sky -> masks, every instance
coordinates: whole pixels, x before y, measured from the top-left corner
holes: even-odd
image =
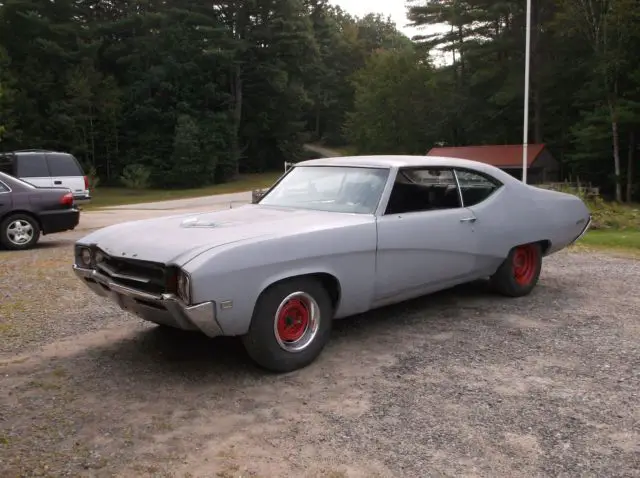
[[[396,24],[398,29],[409,36],[415,34],[415,29],[411,29],[404,26],[408,21],[406,17],[406,11],[405,0],[331,0],[331,4],[338,5],[344,10],[353,15],[362,17],[369,13],[380,13],[385,16],[389,15]]]
[[[344,10],[353,15],[362,17],[369,13],[379,13],[385,16],[391,16],[392,20],[396,22],[397,28],[409,36],[411,36],[416,33],[415,29],[404,27],[407,22],[406,13],[405,0],[331,0],[330,3],[334,5],[338,5]]]
[[[410,37],[417,34],[422,34],[433,33],[443,31],[443,26],[434,26],[420,30],[406,26],[408,22],[406,15],[407,11],[405,0],[331,0],[330,3],[334,5],[338,5],[347,12],[358,17],[362,17],[369,13],[379,13],[385,16],[390,16],[395,23],[397,28],[406,35]],[[444,56],[443,58],[434,58],[438,64],[445,60]],[[440,56],[439,52],[433,51],[431,55]],[[444,25],[444,31],[449,29]]]

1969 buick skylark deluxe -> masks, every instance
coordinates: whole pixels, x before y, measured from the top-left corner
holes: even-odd
[[[486,277],[499,293],[513,297],[527,295],[535,287],[541,270],[542,258],[568,246],[584,234],[592,220],[587,206],[575,196],[526,185],[495,167],[472,161],[443,157],[391,156],[322,158],[297,163],[255,203],[228,210],[128,222],[100,229],[76,242],[74,271],[96,294],[111,298],[124,309],[152,322],[204,333],[209,336],[240,336],[248,353],[258,365],[276,372],[292,371],[310,364],[321,352],[329,338],[333,318],[341,318]]]

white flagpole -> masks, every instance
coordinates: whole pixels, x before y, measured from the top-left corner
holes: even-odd
[[[524,110],[523,133],[523,145],[522,168],[522,182],[526,184],[527,182],[527,172],[528,166],[527,162],[528,156],[528,139],[529,117],[529,95],[530,73],[530,59],[531,37],[531,0],[527,0],[526,19],[526,34],[525,57],[525,75],[524,98]]]

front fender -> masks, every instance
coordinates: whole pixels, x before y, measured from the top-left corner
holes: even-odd
[[[184,267],[191,276],[193,303],[213,300],[216,304],[216,317],[225,335],[242,335],[248,330],[255,305],[262,291],[274,283],[290,277],[320,273],[330,274],[338,280],[342,292],[335,318],[343,317],[366,311],[371,305],[374,290],[376,238],[374,221],[336,230],[318,230],[307,233],[281,237],[269,237],[237,242],[216,248],[202,254]]]

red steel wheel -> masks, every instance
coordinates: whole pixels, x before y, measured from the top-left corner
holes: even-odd
[[[536,274],[538,263],[538,250],[533,244],[527,244],[516,248],[513,255],[513,261],[512,263],[514,278],[517,284],[521,286],[525,286],[529,285]]]
[[[298,352],[306,348],[314,339],[319,327],[320,312],[319,307],[315,299],[308,293],[302,291],[298,291],[290,294],[282,300],[275,314],[274,327],[274,331],[278,345],[283,349],[289,352]]]
[[[256,302],[250,326],[246,334],[242,336],[242,341],[247,352],[254,362],[263,368],[279,373],[290,372],[307,366],[317,358],[329,340],[333,319],[334,309],[330,293],[321,281],[313,277],[297,277],[281,281],[265,289]]]
[[[298,340],[304,335],[309,323],[310,311],[303,301],[294,297],[282,305],[278,313],[276,328],[279,338],[284,342],[294,342]]]
[[[529,294],[537,284],[541,272],[543,252],[540,243],[530,243],[517,246],[513,248],[497,270],[491,277],[490,282],[495,290],[503,295],[513,297],[521,297]]]

